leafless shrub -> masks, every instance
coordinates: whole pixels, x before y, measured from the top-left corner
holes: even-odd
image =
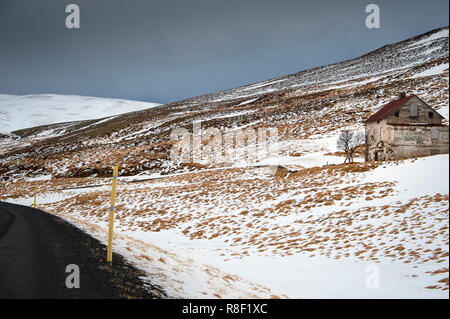
[[[343,130],[340,134],[337,141],[337,146],[338,150],[345,152],[346,156],[344,163],[348,162],[351,163],[353,162],[353,156],[355,152],[356,148],[365,142],[365,134],[361,131],[356,132],[347,130]]]

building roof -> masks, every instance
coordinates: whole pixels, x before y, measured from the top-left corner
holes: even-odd
[[[383,106],[382,108],[368,118],[365,122],[366,123],[373,122],[371,121],[381,120],[390,115],[391,114],[402,105],[411,99],[411,98],[416,97],[415,95],[412,95],[392,101]]]

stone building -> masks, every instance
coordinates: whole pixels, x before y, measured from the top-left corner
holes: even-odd
[[[365,157],[366,161],[376,160],[391,160],[430,155],[449,153],[449,130],[447,125],[442,124],[443,117],[436,111],[415,95],[407,96],[402,92],[399,99],[392,101],[384,106],[365,121],[366,144],[365,151]]]

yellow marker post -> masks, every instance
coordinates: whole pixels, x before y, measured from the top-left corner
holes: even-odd
[[[113,174],[112,191],[110,204],[109,221],[108,247],[107,252],[107,262],[111,263],[112,261],[112,248],[113,236],[114,220],[114,216],[116,197],[116,190],[118,174],[118,166],[115,166],[113,170]]]
[[[36,208],[36,203],[37,189],[37,181],[35,184],[34,199],[34,208]]]

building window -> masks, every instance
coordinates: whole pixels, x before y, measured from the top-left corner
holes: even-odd
[[[395,117],[399,117],[399,112],[397,111],[394,113]]]
[[[431,131],[431,138],[434,139],[438,139],[439,137],[439,130],[436,128],[432,128]]]
[[[440,154],[440,151],[438,150],[431,150],[430,153],[430,155],[436,155]]]
[[[417,105],[411,105],[410,108],[410,117],[416,117],[418,116],[418,112]]]
[[[430,111],[428,114],[428,116],[430,119],[433,118],[433,112]]]

